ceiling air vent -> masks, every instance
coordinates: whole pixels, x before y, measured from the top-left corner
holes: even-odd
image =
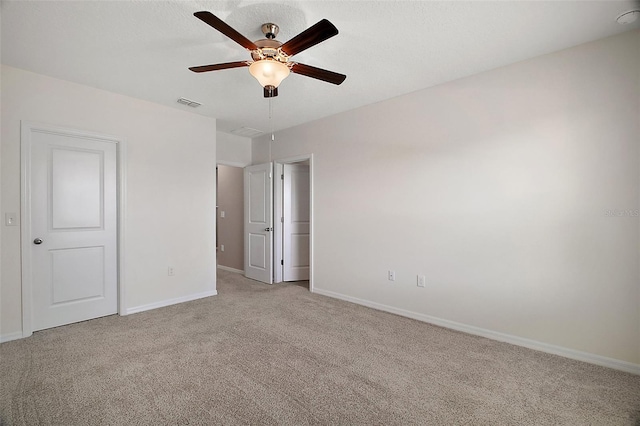
[[[263,134],[264,132],[257,129],[252,128],[248,127],[241,127],[239,128],[231,131],[231,133],[240,136],[251,138],[258,136]]]
[[[201,103],[191,100],[184,98],[180,98],[176,101],[181,104],[182,104],[195,108],[201,106]]]

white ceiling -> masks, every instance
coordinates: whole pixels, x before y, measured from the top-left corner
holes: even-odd
[[[267,132],[285,128],[473,74],[640,27],[640,22],[621,26],[614,20],[621,12],[640,7],[639,1],[388,1],[117,1],[1,1],[1,57],[4,64],[217,118],[219,130],[229,132],[244,126]],[[271,122],[269,118],[269,100],[263,98],[262,89],[245,67],[199,74],[190,72],[187,67],[249,59],[248,52],[193,16],[199,10],[209,10],[253,41],[262,37],[261,23],[274,22],[280,26],[279,40],[284,42],[323,18],[329,19],[339,29],[340,34],[294,57],[296,61],[346,74],[346,80],[340,87],[292,73],[281,85],[278,98],[273,99]],[[203,103],[196,109],[176,103],[181,96]]]

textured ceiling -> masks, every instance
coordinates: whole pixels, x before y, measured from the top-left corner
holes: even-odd
[[[133,2],[99,1],[2,1],[2,63],[8,65],[217,118],[219,130],[227,132],[243,127],[254,128],[266,132],[285,128],[473,74],[640,27],[640,22],[621,26],[614,21],[621,12],[640,7],[639,1],[443,1],[259,1],[137,1]],[[262,98],[262,89],[245,67],[199,74],[191,73],[187,68],[192,66],[249,59],[248,52],[193,16],[199,10],[209,10],[253,41],[263,37],[259,27],[265,22],[276,22],[280,27],[279,40],[284,42],[323,18],[329,19],[339,29],[340,34],[294,57],[297,61],[348,75],[340,87],[292,73],[281,85],[278,97],[272,101],[272,120],[269,119],[269,100]],[[181,96],[203,103],[196,109],[176,103]]]

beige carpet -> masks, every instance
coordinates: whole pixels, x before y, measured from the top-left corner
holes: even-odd
[[[219,270],[218,296],[125,317],[112,316],[35,333],[31,338],[0,344],[0,425],[181,425],[232,424],[415,425],[640,425],[640,377],[456,332],[314,294],[300,286],[290,284],[269,286],[249,281],[238,275]]]

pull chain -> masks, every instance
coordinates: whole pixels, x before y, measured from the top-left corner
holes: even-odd
[[[272,160],[272,143],[275,139],[274,133],[273,116],[273,111],[272,98],[269,98],[269,114],[270,130],[271,134],[269,142],[269,162],[273,161]]]

